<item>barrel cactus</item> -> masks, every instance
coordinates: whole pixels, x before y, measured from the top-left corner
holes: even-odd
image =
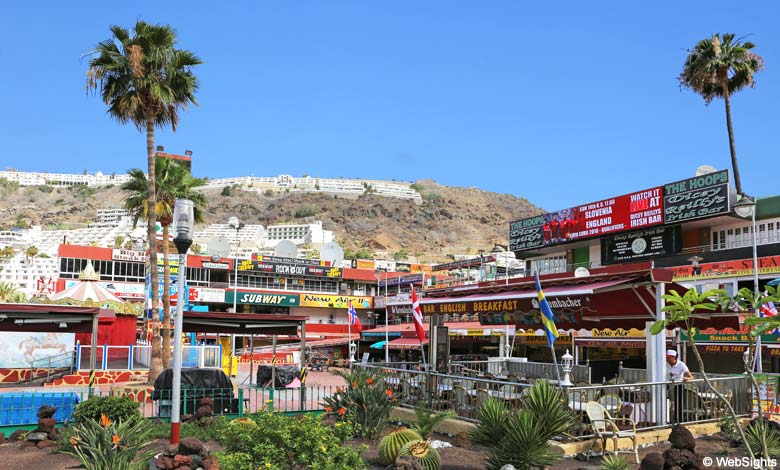
[[[388,434],[381,439],[378,446],[378,452],[381,465],[389,465],[393,463],[398,456],[400,450],[403,445],[409,442],[422,440],[421,436],[416,432],[405,428],[400,429]]]
[[[432,447],[430,441],[417,440],[419,441],[414,441],[408,442],[401,447],[398,456],[410,456],[415,457],[422,466],[427,470],[440,470],[440,457],[438,451]]]

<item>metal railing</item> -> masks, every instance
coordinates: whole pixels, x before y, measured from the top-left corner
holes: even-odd
[[[72,372],[74,368],[75,356],[75,352],[71,351],[30,361],[30,368],[29,381],[31,384],[34,380],[44,378],[48,381],[52,375]]]
[[[453,361],[451,370],[457,375],[472,376],[475,372],[482,376],[487,375],[486,379],[491,376],[514,376],[520,379],[534,379],[541,378],[551,380],[557,380],[556,365],[549,363],[529,362],[516,359],[492,358],[485,361]],[[572,381],[590,383],[591,379],[590,365],[574,365],[571,373]],[[563,375],[562,369],[559,369],[560,375]]]
[[[665,427],[675,423],[697,423],[717,420],[727,415],[726,400],[739,416],[749,416],[755,410],[747,378],[743,375],[728,377],[712,377],[711,381],[724,398],[722,399],[712,392],[701,379],[683,383],[657,382],[620,383],[619,379],[610,384],[580,385],[566,388],[564,392],[568,402],[568,407],[576,418],[576,425],[571,428],[568,434],[574,439],[592,437],[587,413],[587,403],[598,402],[611,416],[626,424],[631,419],[638,430]],[[371,370],[381,375],[386,387],[392,391],[400,406],[413,407],[421,404],[433,411],[451,410],[456,412],[459,418],[470,421],[477,421],[479,406],[491,397],[503,401],[509,410],[520,411],[524,399],[535,381],[531,379],[525,382],[515,376],[496,378],[451,375],[388,367],[375,363],[352,365]],[[558,380],[547,380],[556,386]]]

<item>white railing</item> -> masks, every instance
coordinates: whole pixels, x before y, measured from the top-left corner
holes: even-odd
[[[112,346],[105,345],[96,347],[96,361],[95,366],[96,370],[148,370],[151,363],[151,345]],[[220,367],[221,361],[221,349],[220,345],[198,346],[184,345],[182,351],[182,367],[188,367],[209,368]],[[90,363],[91,346],[76,345],[76,370],[89,370]]]

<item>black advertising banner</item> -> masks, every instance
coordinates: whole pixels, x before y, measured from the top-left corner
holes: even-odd
[[[645,190],[582,205],[526,219],[515,221],[510,224],[510,250],[517,251],[562,244],[577,240],[598,237],[615,233],[663,224],[663,188],[659,186]]]
[[[601,239],[601,264],[608,264],[622,262],[631,262],[651,258],[676,254],[681,249],[681,238],[679,225],[675,227],[662,227],[647,229],[614,235],[610,237]]]
[[[450,345],[449,328],[447,327],[440,326],[436,328],[435,348],[436,346],[436,364],[435,371],[439,373],[449,373],[449,361]]]
[[[729,213],[730,209],[729,186],[729,173],[727,169],[664,185],[664,224],[672,224],[691,220],[716,216]]]
[[[243,260],[238,267],[238,271],[248,271],[272,273],[282,275],[313,276],[321,277],[338,278],[342,278],[342,272],[341,268],[306,265],[297,265],[280,263],[249,260]]]

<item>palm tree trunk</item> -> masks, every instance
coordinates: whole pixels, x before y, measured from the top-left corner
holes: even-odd
[[[739,171],[736,153],[734,134],[732,124],[731,113],[730,96],[727,83],[723,85],[727,127],[728,133],[730,152],[733,173],[736,191],[738,195],[743,194],[742,190],[740,173]]]
[[[163,234],[162,233],[163,242],[164,268],[163,305],[163,322],[162,333],[163,341],[162,350],[163,364],[165,368],[171,367],[171,334],[170,327],[171,317],[170,286],[171,282],[170,275],[170,263],[169,259],[170,249],[168,241],[169,231],[169,225],[166,224],[162,226]],[[181,300],[181,294],[179,294],[179,300]]]
[[[704,364],[694,338],[694,332],[692,327],[687,328],[688,337],[699,367],[700,372],[705,383],[710,391],[716,395],[720,401],[726,404],[730,416],[744,446],[751,459],[755,458],[753,453],[748,444],[745,435],[735,411],[730,403],[716,388],[711,382],[705,370]]]
[[[762,400],[759,386],[755,378],[753,367],[753,361],[755,357],[757,347],[751,334],[749,336],[748,351],[750,360],[749,365],[746,370],[746,372],[750,380],[753,395],[756,397],[758,419],[763,422]],[[759,437],[762,449],[763,457],[768,461],[770,457],[769,454],[766,441],[766,433],[760,433]],[[751,398],[751,406],[753,400]]]
[[[153,114],[148,114],[146,121],[147,147],[148,175],[149,186],[147,204],[147,232],[149,251],[151,286],[152,308],[152,344],[149,376],[148,383],[152,384],[162,371],[161,342],[159,327],[159,322],[156,318],[159,301],[158,288],[157,259],[156,232],[156,223],[157,219],[156,208],[155,154],[154,149],[154,118]]]

